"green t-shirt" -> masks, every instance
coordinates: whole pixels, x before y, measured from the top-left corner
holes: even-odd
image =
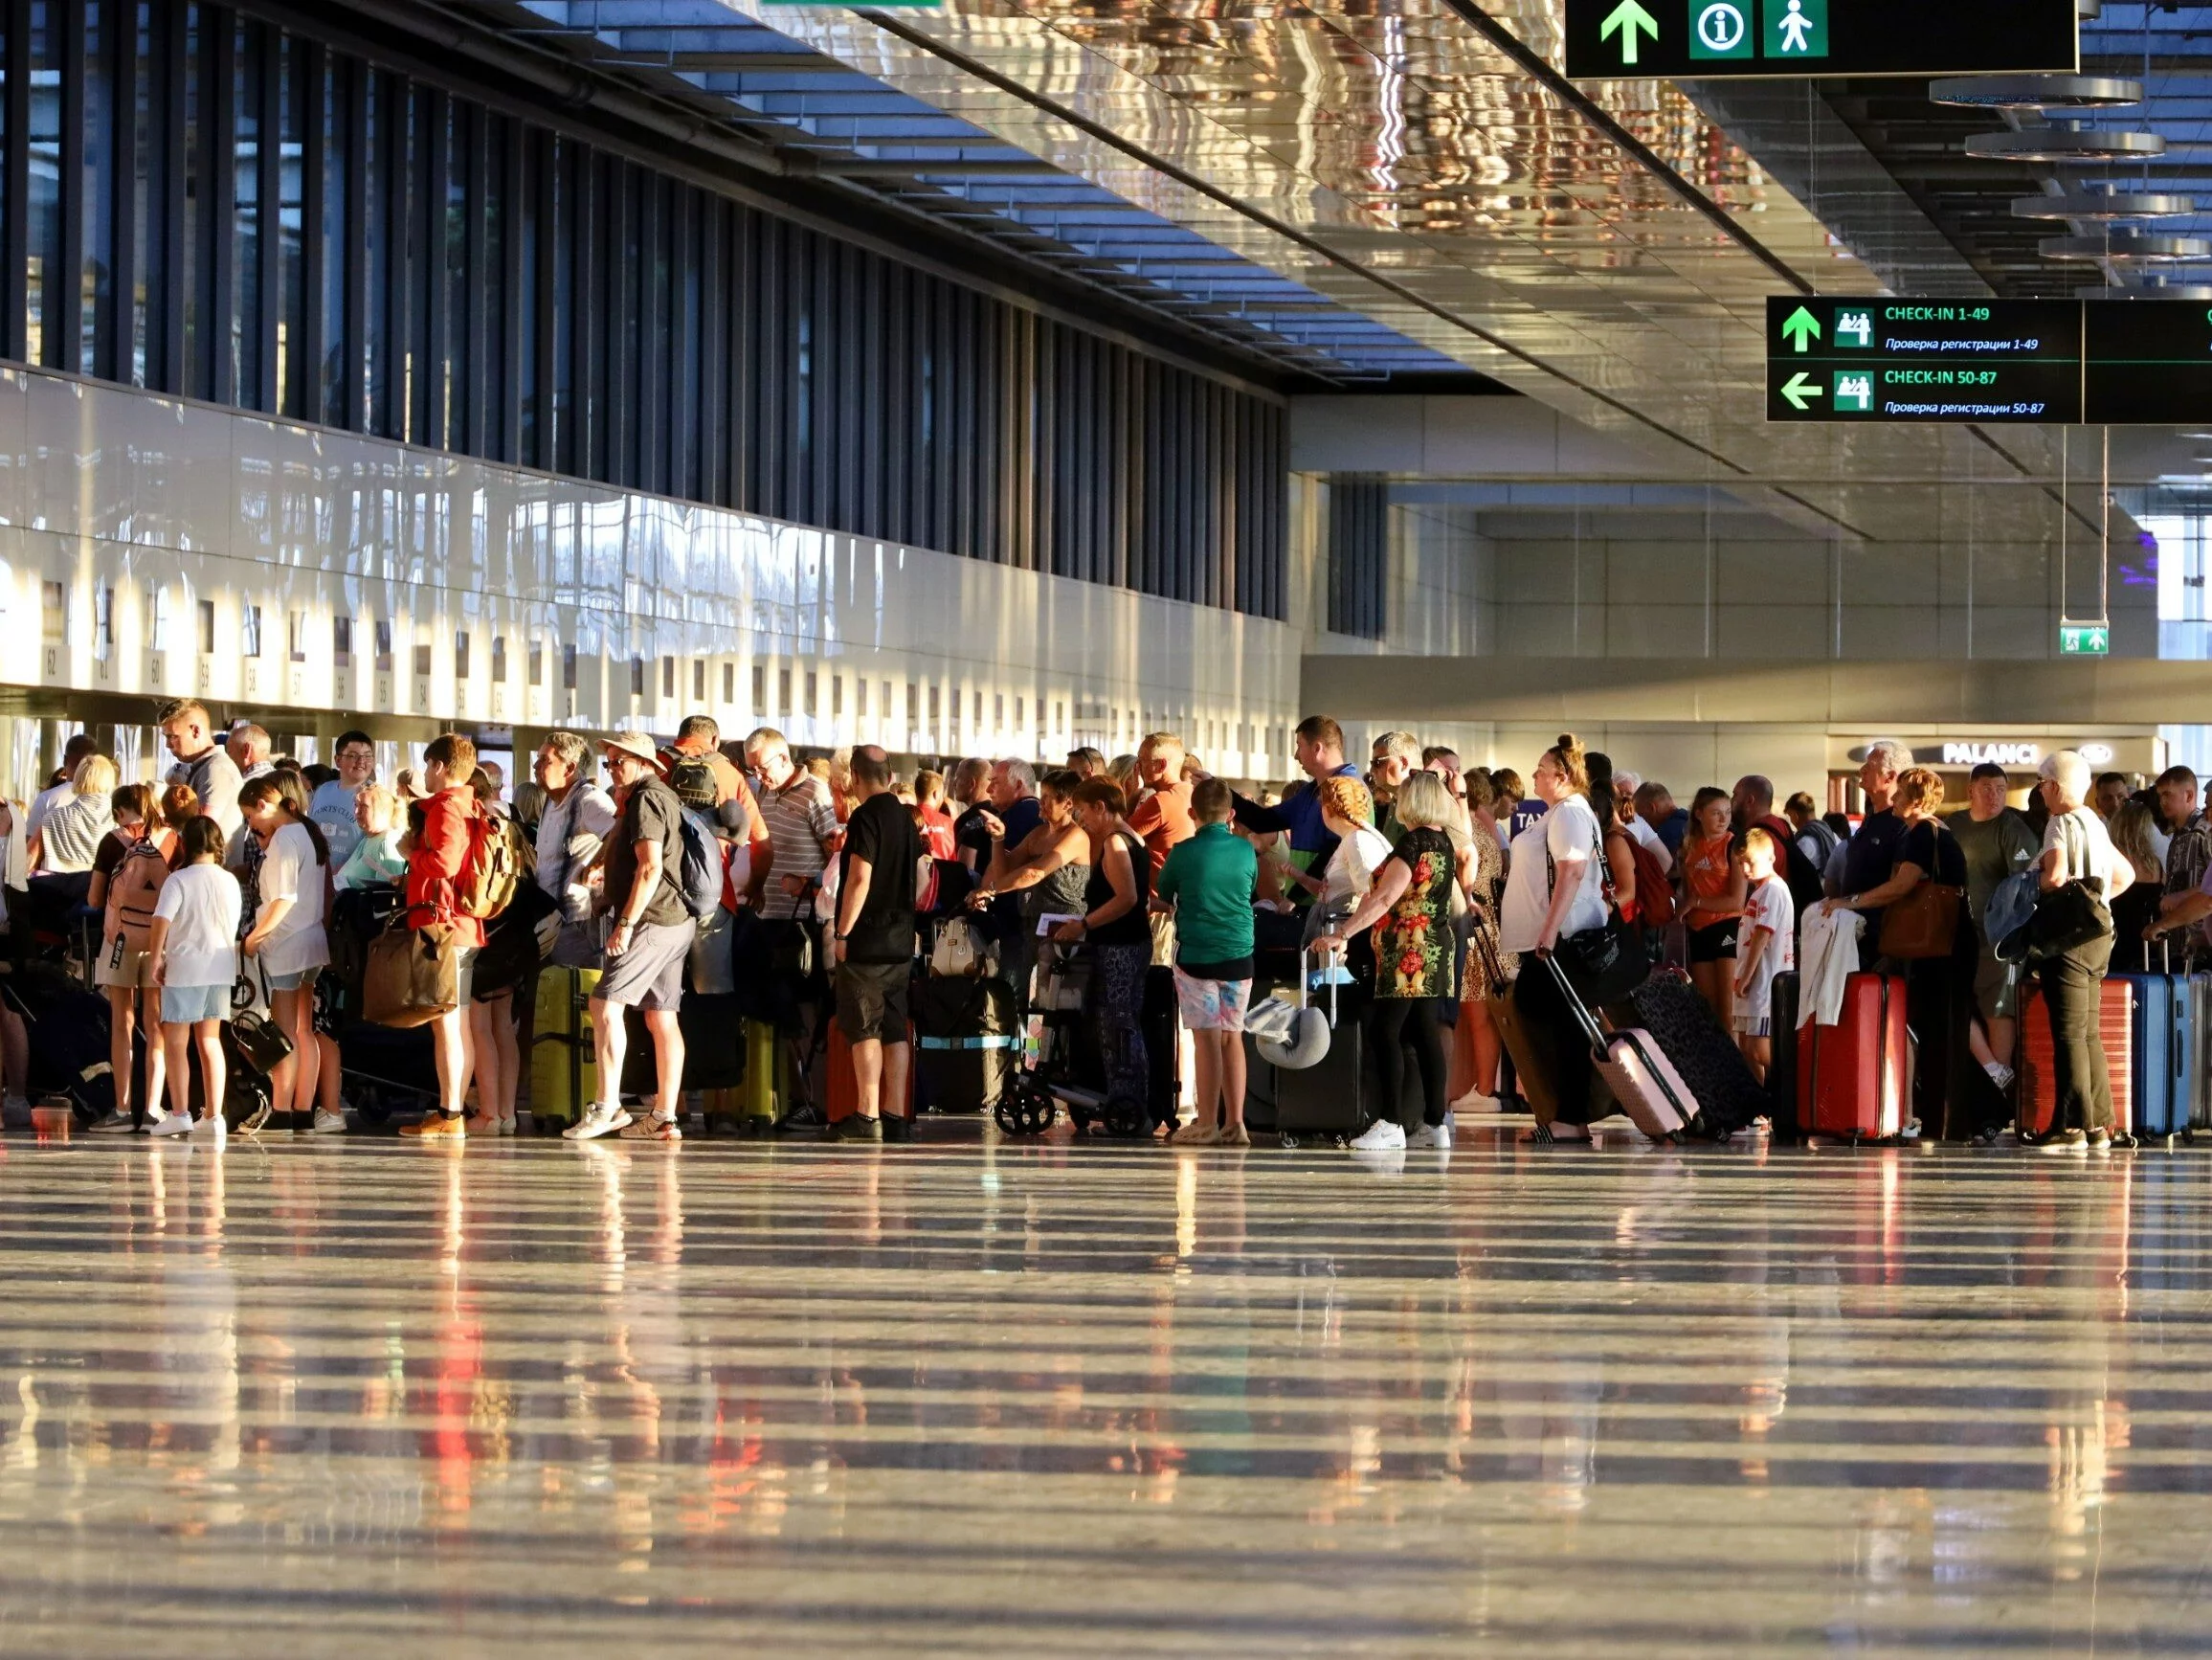
[[[1154,886],[1158,896],[1173,904],[1176,917],[1176,956],[1179,963],[1206,965],[1250,957],[1255,948],[1253,907],[1258,866],[1256,850],[1222,823],[1202,825],[1194,837],[1173,847]]]
[[[2040,855],[2041,843],[2022,814],[2008,807],[1989,820],[1977,822],[1965,811],[1949,816],[1943,821],[1965,857],[1967,872],[1967,905],[1971,918],[1978,929],[1994,888],[2008,877],[2027,868]]]

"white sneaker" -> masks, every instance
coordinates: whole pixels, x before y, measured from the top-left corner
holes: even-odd
[[[1504,1104],[1496,1097],[1486,1094],[1478,1090],[1471,1090],[1449,1103],[1454,1110],[1482,1113],[1497,1113],[1504,1111]]]
[[[335,1134],[347,1133],[348,1123],[343,1111],[332,1112],[318,1109],[315,1112],[311,1127],[311,1134]]]
[[[573,1140],[592,1140],[626,1128],[632,1121],[632,1115],[617,1103],[594,1102],[580,1120],[562,1131],[563,1138]]]
[[[193,1128],[193,1121],[189,1113],[179,1112],[170,1112],[149,1122],[146,1133],[153,1136],[172,1137],[189,1134]]]
[[[1350,1144],[1352,1151],[1359,1152],[1385,1152],[1405,1150],[1408,1144],[1405,1133],[1395,1121],[1379,1120]]]
[[[195,1119],[190,1127],[189,1133],[195,1140],[207,1140],[221,1143],[228,1139],[228,1124],[220,1112],[212,1112]]]
[[[88,1127],[88,1133],[130,1133],[134,1128],[134,1123],[130,1113],[120,1109],[98,1120]]]
[[[1447,1123],[1435,1126],[1421,1125],[1403,1142],[1406,1147],[1413,1150],[1435,1149],[1449,1150],[1452,1145],[1452,1129]]]

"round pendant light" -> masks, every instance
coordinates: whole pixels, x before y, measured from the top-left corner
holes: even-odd
[[[2164,137],[2155,133],[2107,131],[2055,126],[1969,136],[1965,142],[1965,154],[1977,159],[2030,163],[2066,164],[2163,156],[2166,146]]]
[[[2044,258],[2067,262],[2122,264],[2165,263],[2212,258],[2212,241],[2202,237],[2148,233],[2115,232],[2108,235],[2044,238],[2039,244],[2039,251]]]
[[[2061,193],[2021,197],[2011,203],[2011,213],[2018,218],[2058,220],[2085,223],[2105,223],[2187,216],[2199,211],[2192,196],[2144,191],[2072,191]]]
[[[2143,87],[2139,81],[2108,77],[2070,75],[1972,77],[1942,79],[1929,84],[1930,101],[1947,106],[2019,109],[2111,109],[2132,107],[2143,101]]]

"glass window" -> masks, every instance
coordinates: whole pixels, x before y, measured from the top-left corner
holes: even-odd
[[[563,689],[572,692],[577,688],[577,650],[573,644],[565,644],[563,648]]]
[[[735,704],[735,663],[726,662],[723,666],[722,686],[722,700],[725,705]]]
[[[352,659],[352,618],[347,616],[335,616],[332,620],[334,664],[339,667],[350,667]]]
[[[543,643],[534,639],[529,646],[527,665],[527,684],[533,687],[543,685]]]
[[[302,663],[307,661],[307,613],[301,611],[292,611],[288,617],[288,655],[290,662]]]
[[[215,649],[215,607],[212,599],[202,599],[198,603],[199,636],[199,650],[204,655],[212,655]]]
[[[256,604],[247,604],[241,608],[241,646],[243,657],[257,659],[262,655],[262,621],[261,607]]]
[[[706,686],[707,665],[704,660],[695,659],[692,667],[692,698],[695,704],[704,704],[706,699]]]
[[[676,659],[672,656],[664,656],[661,661],[661,696],[672,701],[676,694]]]
[[[165,652],[168,649],[167,588],[159,585],[147,588],[145,596],[146,648],[153,652]]]
[[[633,697],[643,697],[645,690],[645,664],[642,657],[634,657],[630,663],[630,689]]]
[[[457,631],[455,646],[455,672],[457,681],[465,682],[471,678],[472,636],[468,630]]]
[[[29,362],[61,368],[74,367],[66,353],[75,344],[61,340],[49,325],[58,318],[63,258],[60,191],[63,56],[61,38],[62,11],[56,0],[34,0],[30,9],[30,101],[27,299],[27,353]]]
[[[427,640],[417,642],[413,649],[413,672],[416,678],[428,679],[433,671],[433,647]]]
[[[390,673],[394,667],[394,648],[392,623],[387,619],[380,619],[374,623],[374,666],[377,671]]]
[[[244,407],[261,408],[261,358],[260,164],[264,86],[264,25],[241,20],[235,23],[233,40],[234,170],[232,283],[223,348],[230,353],[230,379],[235,400]]]
[[[491,665],[491,679],[494,684],[503,684],[507,681],[507,641],[505,636],[494,636],[492,641]]]

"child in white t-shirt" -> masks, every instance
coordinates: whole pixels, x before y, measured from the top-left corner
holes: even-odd
[[[1775,874],[1778,850],[1770,833],[1755,826],[1747,832],[1736,862],[1748,880],[1744,915],[1738,936],[1733,1023],[1739,1047],[1755,1077],[1764,1082],[1772,1052],[1772,987],[1776,975],[1795,971],[1795,907],[1788,886]]]
[[[236,878],[222,864],[226,840],[217,821],[203,816],[188,819],[180,835],[185,864],[164,882],[153,914],[147,948],[153,982],[161,991],[162,1033],[171,1110],[149,1127],[153,1135],[170,1135],[190,1132],[221,1140],[224,1133],[222,1103],[227,1078],[220,1025],[230,1013],[232,989],[238,973],[238,930],[243,897]],[[203,1083],[203,1115],[195,1127],[189,1109],[190,1079],[188,1041],[198,1050]]]

